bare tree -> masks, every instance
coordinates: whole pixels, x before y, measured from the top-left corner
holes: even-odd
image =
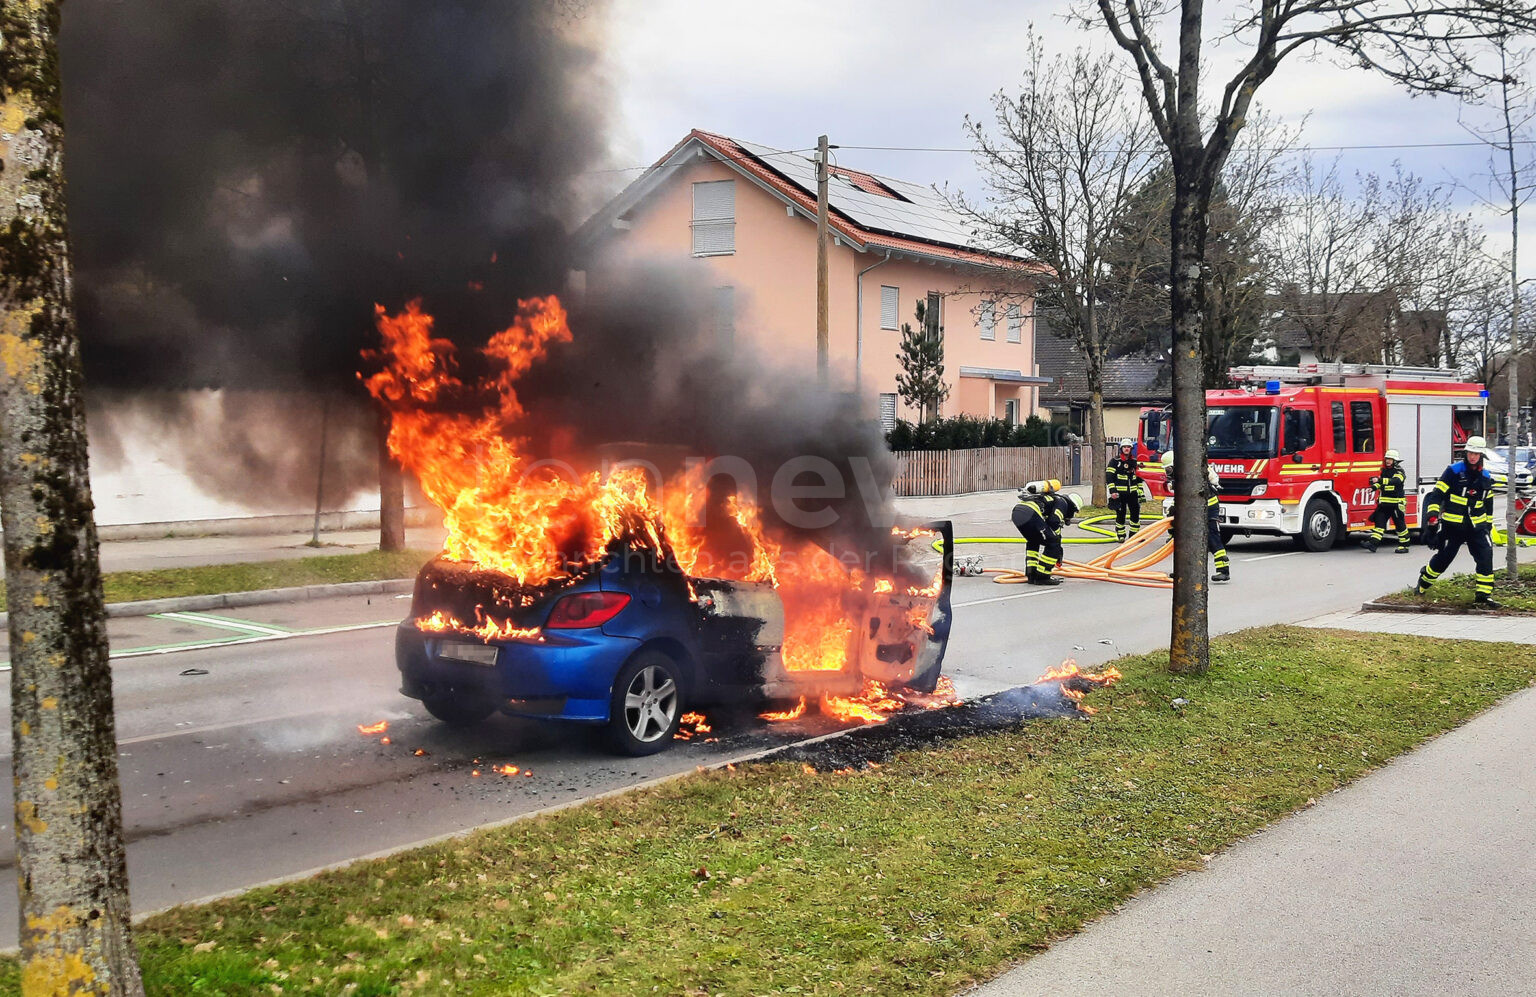
[[[1202,321],[1204,384],[1208,389],[1228,386],[1230,367],[1253,359],[1257,351],[1268,345],[1266,314],[1275,262],[1266,237],[1286,214],[1290,170],[1284,162],[1293,151],[1298,130],[1263,114],[1255,114],[1236,142],[1211,199],[1207,248],[1207,306]],[[1126,226],[1134,238],[1116,243],[1112,253],[1115,293],[1133,312],[1125,322],[1137,332],[1125,337],[1125,346],[1168,355],[1171,350],[1169,209],[1173,198],[1172,169],[1160,169],[1136,199]],[[1127,272],[1144,287],[1155,287],[1155,293],[1136,293],[1120,286],[1120,276]]]
[[[999,91],[993,98],[994,121],[990,127],[968,117],[964,123],[975,144],[977,165],[988,190],[980,205],[958,195],[953,200],[990,244],[1027,253],[1054,269],[1055,279],[1041,296],[1061,317],[1061,333],[1074,341],[1083,356],[1090,403],[1088,436],[1092,462],[1093,503],[1104,505],[1106,446],[1103,411],[1103,369],[1124,313],[1107,294],[1109,262],[1105,251],[1121,226],[1133,198],[1161,159],[1154,131],[1110,56],[1082,50],[1047,58],[1041,39],[1031,31],[1027,45],[1024,78],[1018,94]]]
[[[1083,20],[1101,23],[1134,63],[1154,126],[1171,156],[1174,180],[1171,234],[1173,369],[1176,449],[1175,488],[1184,497],[1204,494],[1206,461],[1201,329],[1206,302],[1205,264],[1209,205],[1218,179],[1259,89],[1290,56],[1332,50],[1353,65],[1368,67],[1417,91],[1470,91],[1487,82],[1492,73],[1476,63],[1477,43],[1500,35],[1536,29],[1536,4],[1522,0],[1480,0],[1473,4],[1412,0],[1243,0],[1222,5],[1228,20],[1222,36],[1242,61],[1222,86],[1214,108],[1202,108],[1201,92],[1205,21],[1203,0],[1094,0],[1080,0]],[[1202,673],[1209,668],[1206,512],[1201,503],[1179,502],[1174,521],[1174,584],[1170,652],[1171,671]],[[1178,51],[1171,64],[1164,57],[1161,39],[1171,32]]]
[[[1455,294],[1460,278],[1447,269],[1463,263],[1474,237],[1467,218],[1451,211],[1449,189],[1429,184],[1396,165],[1392,176],[1358,175],[1355,194],[1349,193],[1339,175],[1337,159],[1322,170],[1309,157],[1301,164],[1286,210],[1266,235],[1276,262],[1277,302],[1286,325],[1304,335],[1321,360],[1402,363],[1408,339],[1421,337],[1418,320],[1404,311],[1433,308],[1432,302]]]
[[[1489,179],[1493,195],[1483,200],[1509,215],[1511,242],[1507,268],[1508,334],[1507,347],[1513,361],[1506,364],[1508,382],[1505,417],[1511,446],[1510,481],[1513,490],[1516,463],[1514,449],[1520,445],[1521,412],[1519,388],[1522,346],[1519,330],[1522,308],[1520,285],[1518,276],[1519,240],[1518,220],[1520,210],[1534,190],[1528,178],[1530,164],[1520,162],[1516,149],[1536,115],[1536,102],[1522,76],[1530,55],[1528,51],[1512,51],[1508,37],[1495,38],[1500,70],[1497,82],[1495,123],[1491,127],[1462,123],[1469,132],[1492,148],[1495,154],[1489,161]],[[1519,517],[1513,501],[1506,503],[1506,575],[1513,581],[1518,573],[1516,526]]]
[[[27,994],[141,994],[142,985],[132,942],[104,606],[88,475],[81,369],[73,306],[64,196],[63,139],[56,39],[60,3],[6,0],[0,4],[0,83],[4,89],[0,115],[0,293],[5,314],[0,332],[0,485],[10,637],[14,800],[23,990]]]

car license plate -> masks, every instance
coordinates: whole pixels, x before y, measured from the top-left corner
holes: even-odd
[[[439,657],[455,659],[483,666],[495,666],[497,657],[498,647],[482,644],[454,643],[444,642],[438,649]]]

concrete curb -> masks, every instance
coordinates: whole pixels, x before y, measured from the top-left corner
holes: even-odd
[[[1536,614],[1514,610],[1500,609],[1496,610],[1446,606],[1431,604],[1416,605],[1388,603],[1369,601],[1361,605],[1361,612],[1378,612],[1425,615],[1440,615],[1486,617],[1498,616],[1515,617],[1530,617]]]
[[[414,586],[414,578],[326,584],[239,592],[209,594],[109,604],[105,608],[109,618],[146,616],[160,613],[197,611],[302,601],[324,598],[364,594],[388,594],[410,592]],[[8,626],[8,613],[0,612],[0,627]]]

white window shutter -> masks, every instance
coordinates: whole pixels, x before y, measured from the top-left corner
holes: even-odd
[[[990,341],[995,340],[996,325],[995,306],[993,301],[983,301],[980,306],[979,323],[981,339]]]
[[[899,288],[892,286],[881,285],[881,329],[899,329],[898,313],[899,307]]]
[[[735,180],[693,183],[692,253],[696,256],[727,255],[734,253],[734,206]]]
[[[1020,306],[1016,304],[1010,304],[1007,308],[1007,343],[1021,343],[1022,313]]]
[[[882,393],[879,397],[879,416],[882,429],[887,433],[894,428],[896,421],[896,405],[897,395],[893,393]]]

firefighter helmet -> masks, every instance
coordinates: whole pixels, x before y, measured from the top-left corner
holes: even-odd
[[[1119,443],[1119,447],[1122,449],[1130,449],[1134,448],[1134,442],[1129,438],[1122,438]]]
[[[1388,449],[1384,456],[1385,460],[1395,463],[1399,463],[1401,460],[1401,455],[1396,449]]]
[[[1075,493],[1066,493],[1065,497],[1070,504],[1074,515],[1080,513],[1084,505],[1084,501],[1082,497]]]
[[[1174,452],[1170,450],[1163,453],[1160,460],[1162,467],[1166,470],[1172,470],[1174,463]]]
[[[1467,453],[1475,453],[1481,456],[1489,456],[1492,452],[1487,446],[1485,438],[1481,436],[1472,436],[1467,440],[1465,448]]]

